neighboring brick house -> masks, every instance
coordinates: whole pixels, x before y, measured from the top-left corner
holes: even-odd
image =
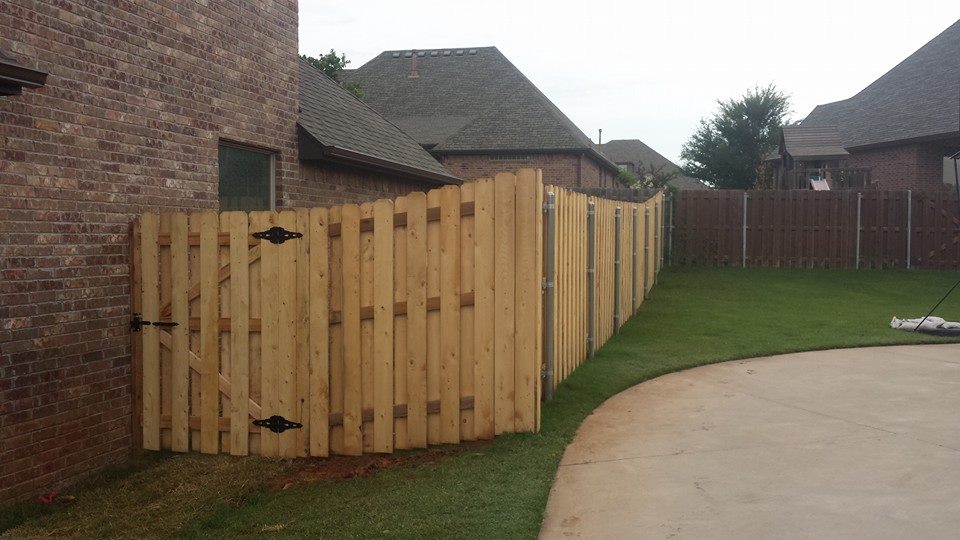
[[[778,188],[807,188],[811,179],[825,179],[834,187],[875,187],[881,189],[937,190],[954,181],[952,165],[944,159],[960,149],[960,20],[850,99],[818,106],[798,125],[784,128],[780,148],[770,161],[775,165]]]
[[[129,223],[145,211],[281,208],[373,199],[456,181],[414,142],[323,76],[302,77],[297,58],[297,1],[252,2],[153,0],[85,3],[54,0],[0,2],[0,387],[0,503],[71,482],[105,465],[123,460],[136,443],[140,428],[131,430]],[[299,94],[303,94],[304,116],[298,129]],[[298,134],[307,159],[298,160]]]
[[[385,51],[357,69],[345,73],[345,80],[362,84],[365,102],[410,135],[439,160],[450,173],[464,180],[472,180],[523,167],[542,168],[544,181],[549,184],[592,187],[616,187],[618,167],[598,150],[596,145],[495,47],[480,48]]]
[[[679,190],[705,190],[710,188],[698,180],[683,174],[682,170],[678,166],[638,139],[627,139],[625,140],[612,140],[601,145],[602,152],[619,166],[638,176],[655,173],[674,174],[676,175],[667,183],[669,187]]]

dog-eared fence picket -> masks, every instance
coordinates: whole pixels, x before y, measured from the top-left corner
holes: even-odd
[[[484,180],[371,203],[269,212],[215,212],[144,214],[132,224],[132,340],[134,375],[134,427],[144,449],[284,457],[350,455],[490,438],[502,433],[538,431],[546,363],[552,365],[551,390],[591,353],[611,336],[637,308],[652,285],[662,260],[663,196],[659,193],[644,203],[611,201],[543,185],[539,171],[526,169]],[[555,250],[545,244],[545,212],[554,217]],[[549,283],[555,309],[545,313],[544,297]],[[589,271],[594,269],[594,308],[590,310]],[[552,351],[545,355],[545,335],[551,335]],[[587,236],[589,220],[594,220],[592,240]],[[586,260],[591,242],[595,258]]]

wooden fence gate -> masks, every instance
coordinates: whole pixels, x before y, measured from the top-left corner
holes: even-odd
[[[223,212],[145,214],[132,225],[132,336],[134,380],[134,424],[144,449],[289,457],[380,452],[539,430],[543,345],[543,186],[539,171],[523,170],[484,180],[367,204],[267,212]],[[559,383],[583,358],[582,278],[561,271],[558,291],[566,301],[557,345],[566,363],[555,379]],[[584,211],[588,197],[557,190],[562,196],[564,248],[556,254],[560,263],[582,255]],[[612,334],[612,253],[598,254],[598,346]],[[642,268],[621,278],[649,289],[659,264],[660,243],[650,240]],[[601,249],[612,249],[614,205],[589,196],[601,210],[595,238]],[[663,217],[661,194],[647,204],[623,203],[652,212],[642,234],[650,239]],[[644,236],[623,234],[624,249]]]

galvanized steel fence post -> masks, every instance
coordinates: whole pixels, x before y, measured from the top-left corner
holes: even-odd
[[[596,229],[595,202],[589,200],[587,214],[587,285],[588,323],[588,333],[587,337],[589,357],[593,357],[595,351],[596,339],[596,244]]]
[[[674,199],[672,195],[668,193],[669,197],[669,222],[667,232],[667,264],[672,266],[672,247],[674,231],[673,219],[674,209]]]
[[[912,190],[907,190],[907,212],[906,235],[906,263],[905,265],[906,269],[910,269],[911,259],[911,247],[912,225]]]
[[[660,266],[660,229],[659,225],[660,209],[660,205],[655,203],[654,206],[654,245],[653,243],[654,251],[654,283],[656,283]]]
[[[622,211],[622,207],[616,207],[614,218],[615,223],[614,246],[614,310],[613,319],[614,331],[619,331],[621,318],[621,261]]]
[[[545,274],[543,286],[544,290],[544,357],[545,367],[543,375],[543,400],[552,400],[554,388],[554,337],[555,293],[554,281],[555,273],[556,229],[556,211],[555,196],[554,192],[548,192],[544,206],[545,218],[545,232],[544,236],[545,244],[544,254],[545,258],[544,270]]]
[[[631,313],[636,313],[638,305],[637,291],[638,251],[638,239],[639,217],[638,210],[635,206],[632,210],[632,245],[631,290],[632,306]]]
[[[650,241],[649,216],[650,212],[648,207],[645,207],[644,212],[644,261],[643,265],[644,287],[643,295],[645,299],[647,296],[648,285],[646,281],[649,274],[648,267],[650,261],[649,248]]]
[[[857,192],[857,203],[856,226],[855,269],[859,269],[860,265],[860,254],[861,232],[861,217],[862,197],[862,193]]]
[[[746,267],[747,251],[747,209],[748,195],[746,191],[743,192],[742,215],[742,250],[741,265],[744,269]]]

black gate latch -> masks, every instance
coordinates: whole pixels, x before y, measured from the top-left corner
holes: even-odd
[[[281,433],[289,429],[299,429],[303,427],[301,423],[290,421],[279,415],[274,415],[266,419],[256,420],[252,421],[254,425],[260,427],[264,427],[275,433]]]
[[[142,319],[140,313],[134,313],[130,323],[131,331],[136,332],[141,330],[143,326],[172,327],[178,326],[180,323],[169,321],[146,321]]]
[[[269,241],[274,244],[281,244],[288,240],[295,238],[300,238],[304,235],[300,232],[290,231],[278,226],[274,226],[267,230],[253,233],[252,236],[259,239],[264,239]]]

